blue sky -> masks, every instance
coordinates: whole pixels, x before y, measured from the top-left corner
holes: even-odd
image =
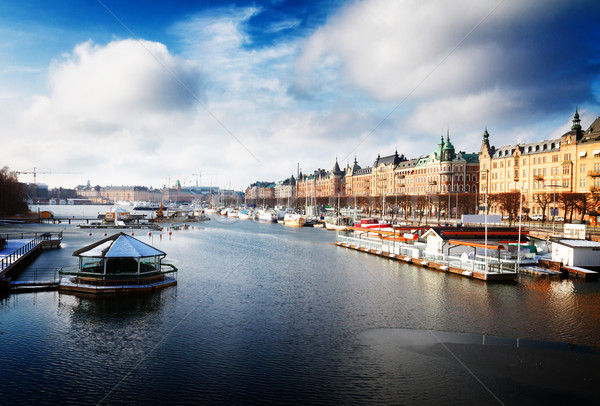
[[[336,157],[342,166],[356,158],[362,166],[371,165],[378,154],[402,153],[411,158],[429,154],[447,129],[456,148],[469,152],[478,151],[486,125],[496,146],[558,137],[568,129],[576,106],[586,128],[600,113],[600,4],[596,1],[437,0],[293,1],[62,1],[2,2],[0,6],[0,165],[24,171],[34,168],[42,172],[37,180],[53,186],[72,187],[90,180],[93,185],[144,185],[160,187],[178,180],[187,185],[196,183],[195,173],[204,173],[200,183],[240,189],[257,180],[281,180],[296,173],[298,163],[304,172],[333,167]],[[21,181],[32,181],[31,175],[22,175]]]

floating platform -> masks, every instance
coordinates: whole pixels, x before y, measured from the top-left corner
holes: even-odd
[[[521,266],[520,269],[520,273],[522,273],[538,277],[553,277],[560,278],[563,274],[559,271],[552,270],[550,269],[537,266]]]
[[[176,285],[178,281],[173,277],[166,276],[161,279],[152,279],[144,281],[138,279],[130,281],[123,280],[115,284],[100,285],[92,284],[87,284],[80,278],[67,278],[62,280],[58,288],[60,292],[67,293],[106,294],[126,294],[142,292],[149,292]]]
[[[122,225],[106,224],[90,223],[92,224],[84,224],[78,225],[79,228],[84,229],[143,229],[158,230],[156,231],[162,230],[162,227],[155,223],[141,224]]]
[[[472,279],[476,279],[489,282],[501,282],[514,281],[519,277],[515,272],[506,273],[496,273],[484,272],[476,270],[467,270],[460,268],[451,266],[433,261],[427,258],[418,258],[402,255],[398,255],[377,249],[372,249],[344,242],[336,241],[336,245],[341,247],[353,249],[362,252],[416,265],[425,268],[458,275]]]

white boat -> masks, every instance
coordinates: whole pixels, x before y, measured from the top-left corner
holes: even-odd
[[[349,218],[343,218],[338,216],[334,217],[332,216],[330,217],[326,217],[325,220],[325,226],[327,230],[345,230],[348,225]]]
[[[239,218],[239,214],[238,210],[234,209],[230,209],[227,213],[227,217],[232,218]]]
[[[248,220],[249,219],[253,219],[253,212],[250,210],[243,210],[239,212],[238,216],[240,219],[244,219]]]
[[[299,214],[293,213],[286,213],[284,219],[284,225],[294,227],[303,227],[304,225],[305,220],[303,216]]]
[[[258,221],[261,222],[266,222],[273,223],[277,222],[277,213],[273,211],[265,210],[259,210],[257,216]]]

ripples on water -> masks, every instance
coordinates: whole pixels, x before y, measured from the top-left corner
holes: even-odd
[[[600,343],[598,284],[524,278],[517,284],[487,284],[408,265],[333,246],[334,234],[323,230],[286,228],[280,225],[218,219],[194,229],[174,231],[172,236],[136,232],[137,237],[167,252],[167,259],[179,266],[178,285],[152,294],[92,299],[50,292],[13,295],[0,302],[0,374],[4,381],[0,388],[0,399],[10,399],[10,404],[443,404],[535,404],[594,403],[599,355],[594,347]],[[63,249],[44,253],[32,266],[43,267],[77,263],[71,252],[102,237],[100,232],[91,237],[71,226],[66,228]],[[575,344],[549,345],[544,341]]]

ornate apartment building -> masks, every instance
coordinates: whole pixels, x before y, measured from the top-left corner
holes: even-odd
[[[577,110],[573,117],[571,130],[560,137],[527,144],[507,145],[497,148],[490,145],[488,130],[484,131],[480,155],[480,167],[481,191],[493,194],[521,191],[525,197],[525,203],[533,214],[544,214],[538,202],[541,194],[547,195],[544,200],[553,202],[552,206],[560,207],[554,203],[556,195],[565,192],[586,193],[600,189],[600,116],[584,131],[581,126]]]
[[[408,159],[403,155],[399,155],[397,151],[391,155],[382,157],[378,156],[372,166],[362,168],[355,158],[352,165],[348,164],[345,169],[341,171],[337,159],[331,171],[319,169],[308,175],[299,174],[295,186],[295,196],[298,201],[313,199],[322,203],[324,198],[344,197],[346,203],[352,205],[352,198],[375,198],[383,200],[387,197],[411,195],[412,196],[439,194],[453,195],[478,192],[479,176],[479,155],[475,153],[456,152],[448,134],[446,138],[442,137],[436,148],[429,155],[415,159]],[[258,196],[259,192],[254,188],[258,185],[254,184],[247,191],[247,201],[251,201],[248,197]]]

